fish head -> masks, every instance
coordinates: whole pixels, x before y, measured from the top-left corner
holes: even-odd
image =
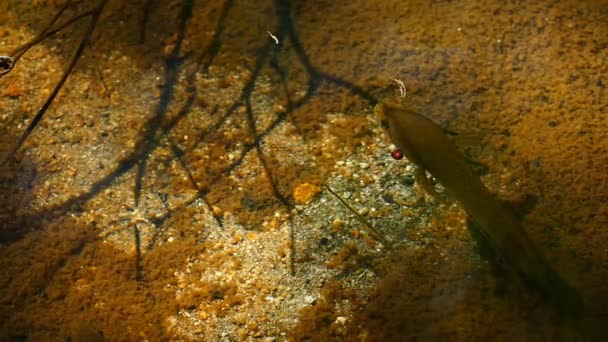
[[[378,122],[384,131],[387,144],[393,145],[404,154],[409,161],[419,165],[419,158],[413,150],[408,138],[409,131],[408,133],[401,124],[406,118],[402,117],[408,115],[408,111],[400,107],[378,103],[374,109],[374,114]]]

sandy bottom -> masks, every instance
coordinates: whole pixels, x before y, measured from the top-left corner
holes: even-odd
[[[3,162],[61,78],[89,26],[93,30],[63,88],[13,158],[0,166],[0,339],[8,341],[270,341],[543,340],[600,339],[608,317],[608,105],[605,88],[608,84],[608,6],[597,1],[544,1],[527,4],[492,1],[435,2],[421,1],[292,1],[143,1],[102,0],[69,2],[48,32],[58,31],[33,45],[0,81],[0,157]],[[580,290],[587,308],[579,324],[566,322],[548,305],[507,277],[499,276],[480,255],[466,228],[466,215],[457,203],[439,203],[416,186],[411,162],[390,158],[391,147],[372,115],[372,100],[400,101],[454,132],[456,145],[484,171],[482,180],[498,198],[514,202],[531,195],[537,202],[523,214],[523,225],[565,280]],[[37,38],[66,2],[7,0],[0,3],[0,54],[14,57],[18,47]],[[373,228],[357,219],[351,209],[361,215]]]

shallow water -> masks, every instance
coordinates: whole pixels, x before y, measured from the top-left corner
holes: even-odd
[[[2,338],[8,340],[354,340],[457,340],[602,338],[593,328],[608,320],[607,268],[608,258],[608,136],[605,94],[608,47],[608,13],[606,3],[572,1],[523,3],[436,1],[352,1],[347,4],[327,1],[279,1],[233,2],[100,0],[102,7],[34,45],[0,81],[0,158],[5,159],[55,88],[95,14],[100,13],[86,47],[56,98],[14,156],[0,168],[0,263]],[[412,163],[390,159],[391,148],[371,112],[375,101],[397,101],[425,115],[453,133],[458,147],[487,171],[481,179],[499,199],[516,202],[530,195],[537,202],[521,214],[525,229],[565,280],[580,290],[587,308],[581,324],[567,325],[554,310],[509,277],[493,272],[466,230],[466,215],[457,203],[441,204],[415,185]],[[13,56],[17,48],[36,37],[62,7],[63,1],[9,1],[0,3],[0,55]],[[382,244],[327,190],[326,183],[391,242]],[[92,9],[95,1],[69,4],[53,28]]]

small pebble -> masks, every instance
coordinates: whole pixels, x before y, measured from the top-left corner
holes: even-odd
[[[347,322],[347,318],[343,316],[338,316],[335,321],[335,323],[342,325],[343,325]]]
[[[316,298],[314,296],[308,295],[309,296],[304,297],[304,302],[307,304],[314,304],[312,303],[316,302]]]

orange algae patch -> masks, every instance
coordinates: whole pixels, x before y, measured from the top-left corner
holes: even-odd
[[[300,312],[299,324],[293,329],[288,341],[309,341],[352,340],[349,330],[350,326],[344,326],[343,321],[347,315],[340,303],[348,302],[354,307],[361,307],[361,301],[354,290],[350,289],[345,289],[338,281],[330,281],[324,285],[320,292],[320,297],[315,303],[302,309]]]
[[[302,183],[297,186],[294,190],[293,195],[294,199],[297,204],[306,204],[310,202],[321,190],[318,186],[313,184],[307,183]]]
[[[240,304],[243,300],[237,293],[238,286],[233,282],[221,282],[200,279],[200,274],[210,273],[206,267],[188,277],[175,277],[193,255],[198,255],[210,269],[218,269],[229,259],[234,267],[239,267],[239,262],[226,253],[209,254],[213,249],[209,242],[199,242],[194,238],[177,239],[173,242],[160,245],[138,257],[133,250],[120,250],[92,234],[91,227],[80,223],[77,219],[64,218],[49,224],[45,230],[32,231],[17,242],[0,248],[0,264],[4,270],[0,277],[5,290],[0,298],[0,316],[3,322],[0,340],[6,340],[14,336],[25,336],[33,340],[80,340],[84,337],[112,340],[166,340],[180,332],[167,325],[179,310],[199,309],[208,314],[221,315],[229,308]]]

